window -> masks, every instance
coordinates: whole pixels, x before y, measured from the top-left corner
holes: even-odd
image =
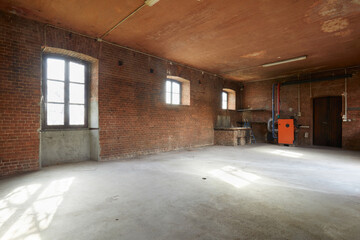
[[[190,81],[181,77],[168,75],[166,79],[165,86],[165,100],[166,104],[172,105],[176,105],[189,106],[190,104]]]
[[[169,104],[173,104],[177,105],[181,103],[181,83],[177,81],[168,79],[167,81],[166,79],[166,103]]]
[[[87,127],[87,87],[88,67],[86,62],[80,60],[64,57],[49,55],[45,55],[43,63],[43,85],[44,107],[43,128],[60,128],[83,127]]]
[[[228,93],[224,91],[222,93],[222,109],[228,109]]]
[[[225,87],[222,91],[222,104],[221,102],[222,109],[227,110],[235,110],[236,108],[236,92],[234,90],[226,88]]]

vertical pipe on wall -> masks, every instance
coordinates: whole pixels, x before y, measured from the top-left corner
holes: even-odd
[[[298,86],[298,116],[301,116],[301,96],[300,87],[300,83]]]
[[[345,113],[343,117],[343,121],[345,122],[348,121],[348,115],[347,110],[348,112],[347,105],[347,77],[345,77],[345,86],[344,97],[345,109]],[[345,76],[347,72],[346,73],[346,68],[345,71]]]
[[[274,107],[275,103],[274,102],[275,88],[275,84],[273,84],[272,87],[272,135],[274,139],[278,138],[275,136],[275,111]]]
[[[278,111],[277,115],[277,118],[280,118],[280,83],[278,83],[277,88],[277,113]]]
[[[298,112],[297,116],[301,116],[301,94],[300,89],[301,91],[300,87],[301,87],[299,83],[298,85]],[[299,73],[298,75],[298,82],[299,80]]]

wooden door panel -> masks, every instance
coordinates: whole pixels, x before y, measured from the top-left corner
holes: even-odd
[[[327,135],[328,135],[326,126],[328,121],[327,116],[328,115],[327,100],[326,98],[316,98],[318,99],[314,99],[314,145],[324,145],[324,147],[327,143]]]
[[[337,147],[341,147],[342,129],[342,120],[341,116],[342,106],[342,97],[324,97],[314,99],[313,105],[314,125],[314,136],[313,141],[314,145],[330,146]]]
[[[342,119],[341,115],[342,105],[342,101],[341,97],[332,97],[330,98],[329,99],[329,111],[328,118],[329,126],[328,133],[329,131],[328,140],[328,146],[339,147],[341,147],[342,129]]]

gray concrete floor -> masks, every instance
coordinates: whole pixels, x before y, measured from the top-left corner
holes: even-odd
[[[129,239],[133,240],[154,239],[158,240],[165,239],[304,239],[360,239],[360,153],[333,149],[296,148],[268,145],[252,145],[243,147],[227,147],[215,146],[183,151],[170,152],[121,161],[105,162],[85,162],[48,167],[39,171],[0,180],[0,239]]]

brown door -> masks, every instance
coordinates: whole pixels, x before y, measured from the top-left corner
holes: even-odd
[[[342,109],[342,97],[325,97],[314,99],[313,107],[314,127],[314,136],[313,141],[314,145],[328,146],[337,147],[341,147],[342,143],[342,119],[341,115]]]

